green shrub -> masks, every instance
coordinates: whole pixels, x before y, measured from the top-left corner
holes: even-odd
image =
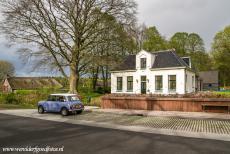
[[[13,93],[21,95],[27,95],[32,93],[36,93],[36,90],[17,90]]]
[[[5,97],[5,103],[8,104],[16,104],[20,103],[20,100],[18,100],[16,95],[13,93],[9,93],[11,94],[7,94]]]
[[[97,93],[104,94],[105,92],[103,88],[102,87],[98,87],[96,91]]]
[[[47,99],[48,96],[51,92],[52,94],[54,90],[50,89],[44,89],[42,90],[18,90],[14,92],[16,93],[4,94],[0,94],[0,103],[5,104],[16,104],[24,106],[29,106],[33,107],[37,106],[38,101],[44,100]]]
[[[230,98],[230,91],[221,91],[217,92],[212,92],[216,95],[218,95],[222,97],[229,98]]]
[[[5,100],[4,96],[1,92],[0,94],[0,104],[3,104]]]
[[[98,103],[91,103],[94,102],[94,100],[100,97],[101,95],[102,97],[102,94],[95,92],[90,91],[84,92],[86,91],[80,91],[80,93],[79,93],[81,97],[81,101],[82,101],[84,105],[94,105]]]
[[[109,87],[105,88],[101,87],[98,87],[96,91],[98,93],[103,94],[107,93],[111,93],[111,88]]]
[[[91,106],[96,106],[100,107],[101,99],[101,97],[97,97],[93,98],[89,104]]]

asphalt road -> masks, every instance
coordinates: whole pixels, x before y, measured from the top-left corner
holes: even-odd
[[[2,147],[29,147],[27,146],[36,147],[34,146],[43,147],[49,146],[52,147],[60,147],[64,146],[64,154],[73,153],[89,153],[96,154],[94,153],[115,154],[130,153],[132,154],[139,153],[143,154],[148,153],[157,153],[161,154],[166,153],[175,154],[198,153],[212,153],[216,154],[223,153],[230,153],[230,142],[226,142],[222,141],[201,139],[190,138],[143,133],[139,133],[94,127],[55,122],[29,118],[20,117],[2,114],[0,114],[0,153],[10,153],[8,152],[3,152]]]

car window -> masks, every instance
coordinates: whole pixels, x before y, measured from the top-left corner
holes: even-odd
[[[75,95],[73,96],[68,96],[68,101],[76,101],[80,99]]]
[[[56,96],[51,95],[48,97],[48,101],[56,101]]]
[[[57,101],[64,102],[66,101],[64,96],[57,96]]]

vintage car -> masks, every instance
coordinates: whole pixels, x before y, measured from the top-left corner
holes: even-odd
[[[42,101],[38,102],[38,113],[43,114],[41,113],[48,112],[60,112],[63,116],[67,116],[70,113],[76,113],[80,114],[84,110],[84,106],[76,94],[51,94],[46,101]]]

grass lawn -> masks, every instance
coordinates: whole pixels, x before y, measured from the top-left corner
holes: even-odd
[[[80,92],[80,96],[82,97],[82,101],[84,105],[87,105],[100,106],[100,99],[102,95],[103,97],[103,94],[101,94],[93,92]],[[90,98],[90,103],[89,101]]]
[[[230,91],[219,91],[217,92],[212,92],[215,94],[222,95],[226,97],[230,97]]]
[[[9,109],[35,109],[36,107],[31,106],[27,105],[23,105],[9,104],[0,104],[0,110]]]

